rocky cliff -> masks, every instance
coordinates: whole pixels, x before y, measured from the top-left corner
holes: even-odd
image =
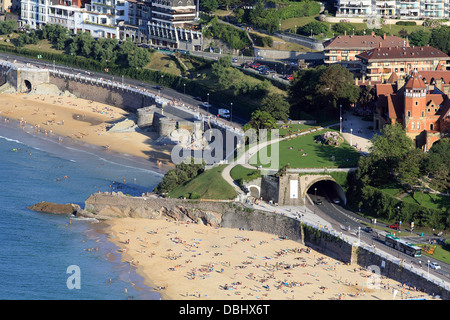
[[[105,217],[131,217],[155,219],[167,218],[179,221],[188,221],[196,223],[201,223],[215,227],[220,225],[222,220],[222,213],[216,210],[212,210],[206,206],[196,206],[191,203],[179,201],[176,199],[163,199],[156,196],[144,197],[128,197],[120,193],[99,193],[91,195],[85,202],[85,212],[93,214],[94,217],[98,216]]]

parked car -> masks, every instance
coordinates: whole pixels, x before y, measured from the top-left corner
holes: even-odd
[[[199,105],[206,108],[208,108],[212,106],[212,105],[206,102],[204,102]]]
[[[333,201],[333,203],[338,204],[340,203],[340,199],[339,198],[335,198],[331,201]]]
[[[318,199],[313,202],[317,205],[321,205],[322,204],[322,200]]]

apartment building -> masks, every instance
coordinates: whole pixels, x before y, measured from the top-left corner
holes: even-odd
[[[21,26],[27,25],[32,29],[40,28],[46,23],[62,25],[74,33],[81,31],[91,33],[93,37],[117,38],[123,40],[130,38],[135,42],[146,43],[173,48],[181,48],[187,50],[202,50],[203,42],[201,31],[197,30],[194,20],[197,14],[197,7],[192,0],[55,0],[22,0],[21,7]]]
[[[353,0],[337,0],[336,6],[337,8],[336,17],[368,17],[372,16],[389,17],[399,17],[403,19],[413,19],[434,18],[441,19],[450,17],[450,0],[375,0],[365,0],[361,1]]]
[[[403,77],[410,74],[413,70],[423,71],[447,70],[450,66],[449,62],[450,58],[448,55],[437,49],[430,46],[417,47],[397,46],[396,47],[376,48],[360,53],[356,57],[361,60],[363,66],[361,70],[362,75],[368,80],[372,82],[383,82],[389,79],[392,73],[396,73],[398,76]]]
[[[362,66],[362,61],[356,58],[357,55],[363,52],[380,46],[385,47],[408,45],[408,41],[396,36],[377,36],[373,31],[372,34],[359,36],[345,34],[337,36],[324,43],[324,56],[325,54],[324,63],[326,64],[339,63],[344,67],[345,67],[355,74],[360,74]]]
[[[21,5],[21,26],[27,25],[32,29],[42,28],[43,24],[59,24],[67,28],[74,33],[79,31],[88,32],[94,37],[118,38],[119,34],[119,29],[116,22],[115,7],[116,2],[121,2],[117,0],[81,0],[22,0]]]

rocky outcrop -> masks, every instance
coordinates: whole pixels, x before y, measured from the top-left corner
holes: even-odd
[[[124,195],[120,192],[111,194],[93,194],[85,201],[85,210],[93,214],[93,217],[99,216],[108,217],[127,217],[157,219],[170,219],[178,221],[183,221],[196,223],[200,223],[211,226],[216,227],[220,225],[222,220],[222,213],[218,210],[210,210],[207,206],[195,205],[192,203],[185,202],[174,199],[163,199],[156,197],[129,197]]]
[[[80,206],[73,204],[58,204],[44,201],[28,207],[27,208],[34,211],[49,213],[59,214],[76,215],[78,209],[80,209]]]

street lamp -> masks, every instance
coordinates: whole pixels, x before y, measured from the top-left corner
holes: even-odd
[[[427,280],[429,280],[429,272],[430,264],[430,260],[426,261],[428,262],[428,267]]]
[[[352,133],[353,129],[352,128],[350,129],[351,133],[351,146],[353,146],[352,141]]]
[[[315,194],[315,201],[317,201],[317,188],[316,187],[314,188]]]
[[[361,228],[359,225],[358,230],[358,245],[362,244],[360,242],[360,232],[361,234],[360,230],[361,232]]]
[[[185,91],[186,87],[186,84],[185,83],[183,84],[184,90],[184,96],[186,93],[186,89]]]
[[[340,133],[342,133],[342,105],[340,105]]]
[[[209,93],[207,93],[207,102],[209,105]]]
[[[232,114],[233,106],[233,102],[231,102],[230,105],[231,106],[230,111],[230,122],[232,126]]]

